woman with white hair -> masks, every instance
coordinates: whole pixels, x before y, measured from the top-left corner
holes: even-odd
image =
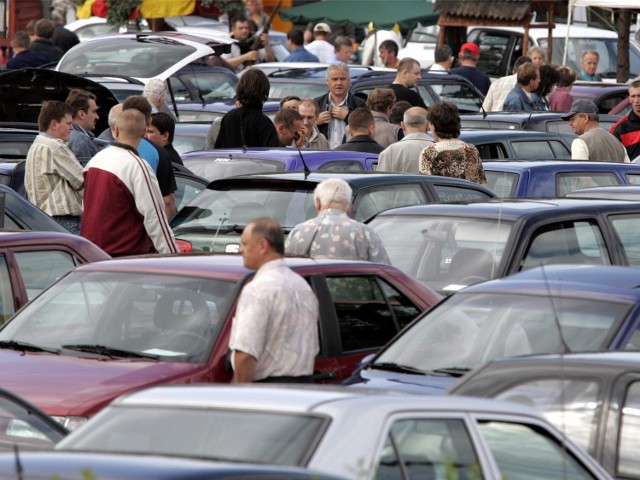
[[[175,121],[176,119],[175,115],[167,105],[165,101],[166,97],[166,85],[164,81],[158,78],[151,78],[145,85],[142,94],[150,103],[152,108],[152,113],[164,112],[172,116]]]

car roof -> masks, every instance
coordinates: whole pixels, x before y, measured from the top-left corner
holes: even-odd
[[[508,161],[487,161],[483,162],[483,166],[486,171],[490,171],[521,172],[527,170],[547,170],[560,171],[564,170],[571,171],[612,171],[610,170],[636,171],[640,174],[640,165],[631,163],[598,162],[592,161],[552,160],[510,160]]]
[[[526,140],[529,139],[534,140],[539,139],[560,138],[564,137],[570,139],[576,138],[575,134],[551,132],[522,130],[504,129],[463,129],[460,133],[460,139],[467,141],[473,141],[477,142],[484,141],[510,139]]]
[[[285,161],[290,158],[299,158],[301,153],[306,158],[318,156],[325,158],[329,160],[334,157],[338,159],[342,158],[346,159],[365,158],[377,158],[377,154],[365,152],[349,151],[319,150],[305,149],[301,151],[295,149],[284,147],[252,147],[249,149],[221,149],[203,150],[186,154],[184,158],[210,157],[212,155],[219,157],[252,158],[261,158]]]
[[[565,196],[571,198],[608,198],[631,199],[640,198],[640,185],[625,184],[627,185],[621,185],[601,186],[585,188],[574,190],[566,194]],[[608,193],[612,195],[611,197],[607,197]]]

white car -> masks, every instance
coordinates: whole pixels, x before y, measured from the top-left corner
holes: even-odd
[[[286,466],[303,466],[321,473],[341,476],[353,480],[482,478],[486,480],[513,479],[609,479],[609,475],[584,451],[568,440],[546,420],[532,409],[512,403],[466,397],[433,396],[343,387],[252,384],[241,386],[170,386],[147,389],[119,398],[56,446],[57,451],[131,454],[168,456]]]

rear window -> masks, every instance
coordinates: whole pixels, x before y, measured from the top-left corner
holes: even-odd
[[[600,173],[588,172],[573,172],[571,173],[558,173],[556,177],[556,188],[557,196],[564,196],[568,193],[578,189],[601,186],[619,185],[620,182],[615,174],[604,172]]]
[[[210,181],[226,178],[232,176],[260,173],[267,173],[284,171],[286,165],[282,162],[274,161],[256,158],[210,157],[212,158],[184,159],[183,161],[186,167],[194,173]]]
[[[515,195],[516,190],[519,177],[517,174],[497,171],[489,171],[485,170],[485,174],[487,182],[486,186],[493,191],[500,197],[511,197]]]

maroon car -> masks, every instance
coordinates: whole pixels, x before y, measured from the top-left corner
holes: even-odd
[[[0,236],[0,323],[4,322],[14,313],[48,286],[76,266],[82,264],[111,258],[108,254],[88,240],[76,235],[55,232],[39,231],[1,231]]]
[[[192,255],[125,258],[80,266],[49,288],[17,314],[0,331],[0,385],[15,392],[72,428],[94,414],[119,395],[144,387],[169,383],[228,382],[232,376],[225,365],[231,323],[242,286],[252,278],[253,273],[242,266],[242,257],[235,255]],[[337,381],[347,377],[361,358],[377,350],[419,314],[439,301],[440,295],[393,267],[365,262],[301,258],[287,258],[287,264],[309,282],[319,299],[321,350],[316,362],[315,377],[317,381]]]

